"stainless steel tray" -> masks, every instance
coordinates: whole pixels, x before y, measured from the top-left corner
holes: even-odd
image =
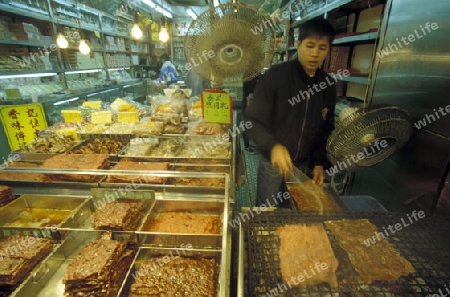
[[[182,257],[198,259],[215,259],[219,265],[216,287],[216,292],[215,296],[220,297],[228,297],[226,293],[227,289],[227,265],[221,262],[222,256],[222,252],[218,250],[191,249],[182,247],[174,248],[153,248],[149,247],[145,248],[140,248],[138,253],[132,265],[127,273],[126,279],[118,296],[124,297],[129,296],[131,286],[134,282],[137,274],[142,264],[147,260],[153,257],[164,256],[168,256],[169,258],[180,255]]]
[[[20,228],[39,228],[52,227],[59,228],[65,224],[68,220],[79,221],[80,218],[75,213],[85,204],[88,199],[87,197],[58,196],[40,195],[23,195],[1,209],[0,210],[0,226]],[[21,219],[25,221],[20,222]]]
[[[81,143],[83,141],[80,141],[74,144],[74,145],[63,152],[61,153],[36,153],[24,152],[19,150],[13,151],[11,153],[12,155],[16,155],[16,154],[20,157],[19,161],[29,162],[44,161],[53,157],[57,155],[62,154],[69,151]]]
[[[96,135],[90,135],[86,138],[80,143],[68,150],[67,153],[71,153],[92,142],[96,138],[100,139],[103,138],[108,138],[114,140],[121,141],[125,143],[118,151],[117,153],[109,153],[110,159],[110,161],[114,162],[118,161],[118,156],[121,151],[127,146],[130,139],[130,135],[100,135],[94,134]]]
[[[73,219],[69,219],[62,225],[62,229],[72,229],[95,230],[99,230],[93,228],[92,224],[94,220],[94,214],[96,210],[107,204],[115,201],[120,202],[129,203],[136,202],[140,202],[144,203],[145,207],[142,217],[137,226],[137,228],[142,225],[144,219],[147,215],[152,206],[155,203],[154,192],[151,199],[148,199],[114,198],[110,197],[98,198],[94,198],[90,199],[85,203],[78,210],[75,214]],[[105,228],[100,230],[106,230]],[[137,231],[135,230],[129,230],[132,231]]]
[[[62,281],[67,271],[68,266],[89,241],[92,241],[100,238],[104,231],[68,231],[63,233],[63,239],[60,246],[48,257],[46,261],[36,268],[35,276],[30,276],[10,297],[28,297],[32,296],[41,297],[64,297],[64,285]],[[118,240],[125,240],[134,242],[135,238],[133,233],[128,233],[114,232],[112,238]]]
[[[225,206],[223,200],[182,200],[157,199],[152,208],[143,221],[137,232],[141,245],[148,245],[166,247],[178,247],[182,244],[190,244],[194,247],[199,248],[218,248],[222,247],[223,241],[223,235],[226,230],[225,213]],[[220,216],[222,223],[220,234],[198,234],[176,233],[169,233],[145,231],[149,224],[155,220],[160,214],[171,211],[178,212],[189,212],[194,214]]]

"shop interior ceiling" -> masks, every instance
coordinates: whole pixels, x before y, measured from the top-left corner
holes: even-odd
[[[209,2],[214,0],[163,0],[162,4],[164,8],[172,14],[174,18],[191,18],[186,11],[189,7],[193,10],[196,15],[199,15],[209,8]],[[96,1],[88,0],[78,0],[78,3],[106,12],[109,14],[113,15],[121,3],[125,3],[134,4],[143,7],[145,11],[151,9],[145,4],[143,0],[100,0]],[[248,5],[256,9],[259,9],[265,0],[238,0],[239,3]],[[218,4],[226,4],[232,2],[231,0],[219,0]],[[152,8],[152,14],[156,17],[160,17],[160,13],[155,11]],[[161,0],[153,0],[157,5],[161,6]]]

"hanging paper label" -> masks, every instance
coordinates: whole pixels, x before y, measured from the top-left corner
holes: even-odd
[[[35,104],[13,105],[0,107],[0,116],[11,150],[17,150],[22,146],[32,142],[38,136],[38,132],[47,128],[47,124],[44,111],[40,103]]]
[[[203,117],[205,121],[212,122],[230,124],[232,123],[232,97],[224,91],[209,91],[207,90],[201,94],[203,111]]]

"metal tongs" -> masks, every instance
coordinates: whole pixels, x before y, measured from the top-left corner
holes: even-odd
[[[311,182],[309,183],[312,184],[310,178],[300,170],[294,166],[294,170],[290,173],[289,180],[293,181],[294,183],[298,184],[303,187],[306,188],[310,187],[310,185],[306,185],[307,182]],[[318,205],[319,209],[319,214],[323,216],[323,204],[321,200],[318,196],[313,193],[311,193]]]

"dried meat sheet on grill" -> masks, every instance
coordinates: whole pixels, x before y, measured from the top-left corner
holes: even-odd
[[[389,282],[397,280],[402,276],[405,276],[416,271],[411,264],[395,250],[391,244],[384,238],[374,244],[368,246],[363,242],[372,237],[378,230],[376,226],[366,219],[351,220],[345,219],[335,221],[326,221],[325,226],[330,229],[342,247],[347,253],[354,268],[364,282],[370,284],[375,281],[387,281]]]
[[[193,259],[175,256],[170,262],[166,261],[167,256],[152,258],[144,262],[137,273],[137,277],[135,281],[131,286],[129,297],[156,296],[182,296],[211,297],[216,296],[217,273],[219,266],[215,259]],[[163,265],[156,264],[163,263]]]
[[[123,231],[134,231],[137,227],[144,214],[144,204],[139,202],[130,202],[132,203],[124,202],[112,202],[96,210],[94,214],[94,220],[92,224],[93,228],[98,229],[108,230]]]
[[[314,224],[312,225],[287,225],[278,227],[277,231],[280,242],[279,254],[280,258],[280,267],[283,280],[287,282],[293,278],[297,279],[301,274],[304,278],[304,281],[298,283],[297,287],[304,287],[327,283],[333,288],[337,287],[337,279],[335,273],[338,268],[339,264],[332,249],[330,242],[324,229],[321,224]],[[316,263],[326,263],[326,269],[315,270]]]
[[[27,236],[13,235],[0,242],[0,291],[3,291],[3,289],[11,286],[15,286],[25,279],[35,266],[51,253],[54,247],[50,239],[31,236]]]
[[[114,168],[114,170],[140,170],[144,171],[149,170],[161,171],[165,171],[169,170],[169,162],[136,162],[130,161],[126,159],[122,159]],[[165,177],[153,176],[140,176],[136,175],[132,176],[128,175],[112,175],[107,178],[107,182],[126,182],[124,183],[133,182],[144,182],[150,184],[163,184],[166,179]]]
[[[95,295],[97,297],[105,297],[116,296],[124,278],[126,273],[134,258],[135,250],[130,243],[106,239],[100,239],[89,242],[69,265],[63,281],[65,288],[65,296],[72,296],[70,297]]]

